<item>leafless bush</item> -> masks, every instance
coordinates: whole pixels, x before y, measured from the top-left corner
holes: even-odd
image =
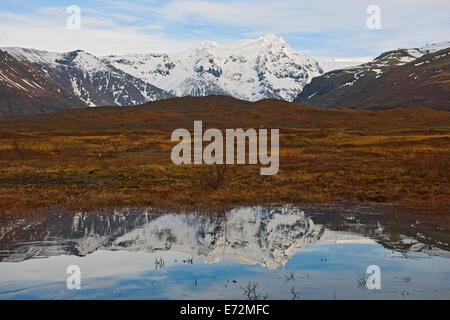
[[[288,275],[284,275],[285,279],[285,282],[287,282],[291,281],[295,282],[295,274],[294,272],[290,272],[290,274]]]
[[[368,277],[366,273],[361,273],[357,278],[356,280],[357,284],[357,288],[362,289],[360,290],[365,291],[367,289],[366,285]]]
[[[243,291],[243,295],[247,297],[248,300],[266,300],[268,297],[268,293],[265,293],[263,296],[262,293],[257,292],[258,283],[252,282],[249,281],[247,286],[245,287],[241,287],[239,288]]]
[[[183,263],[192,264],[193,264],[193,257],[189,258],[185,259],[187,260],[183,260]]]
[[[193,175],[191,178],[191,182],[193,186],[208,189],[212,189],[217,190],[222,186],[226,179],[226,165],[224,164],[218,165],[217,163],[213,165],[209,165],[200,167]]]
[[[53,152],[58,155],[62,154],[63,150],[62,146],[60,142],[57,142],[53,143]]]
[[[292,300],[296,300],[300,293],[295,291],[295,286],[292,286],[291,291],[292,296]]]
[[[154,263],[155,265],[155,270],[160,270],[164,268],[165,263],[163,259],[161,258],[163,257],[158,257],[160,258],[156,258]]]

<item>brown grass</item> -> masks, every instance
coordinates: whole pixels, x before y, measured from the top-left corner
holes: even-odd
[[[403,202],[425,211],[432,210],[448,213],[450,196],[450,113],[421,109],[375,111],[335,110],[325,111],[310,107],[303,107],[283,102],[263,101],[253,107],[247,103],[240,109],[232,103],[226,106],[228,114],[208,100],[199,100],[198,109],[190,106],[188,110],[172,107],[165,111],[147,106],[136,108],[104,108],[59,112],[46,115],[0,118],[0,211],[4,213],[45,209],[66,209],[70,210],[142,206],[218,207],[240,205],[290,203],[317,203],[341,201]],[[221,166],[192,165],[175,166],[170,159],[170,152],[174,143],[170,141],[171,130],[175,127],[193,128],[193,119],[204,120],[204,129],[215,125],[220,128],[255,127],[280,127],[280,170],[276,176],[260,176],[258,165],[233,165]],[[204,109],[204,104],[210,108],[209,115]],[[242,127],[246,120],[250,125]],[[154,118],[156,113],[160,120]]]

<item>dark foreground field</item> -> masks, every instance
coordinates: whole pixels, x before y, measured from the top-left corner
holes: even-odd
[[[274,100],[265,100],[255,103],[245,102],[226,97],[186,98],[165,100],[137,107],[105,107],[64,111],[34,116],[13,116],[0,118],[0,212],[19,212],[41,209],[58,208],[71,210],[139,206],[157,206],[202,208],[225,207],[248,204],[317,203],[340,201],[402,202],[420,210],[448,214],[450,207],[450,113],[423,108],[366,111],[345,109],[326,110]],[[171,131],[177,128],[186,128],[193,132],[193,120],[203,120],[203,128],[280,128],[280,170],[276,176],[260,176],[258,165],[229,165],[225,166],[189,165],[177,166],[171,163],[170,152],[175,143],[170,141]]]

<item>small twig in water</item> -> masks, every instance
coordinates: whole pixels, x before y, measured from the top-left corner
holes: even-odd
[[[160,257],[158,258],[160,259],[156,258],[154,263],[155,265],[155,269],[158,270],[163,269],[165,264],[164,259],[163,261],[162,257]]]
[[[298,296],[300,293],[295,291],[295,287],[293,286],[292,285],[291,292],[292,296],[292,300],[295,300]]]

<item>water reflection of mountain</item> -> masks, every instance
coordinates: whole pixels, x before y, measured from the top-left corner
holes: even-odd
[[[374,240],[391,249],[401,251],[423,251],[430,254],[446,256],[448,252],[448,242],[446,228],[427,225],[425,229],[415,233],[409,221],[388,220],[393,216],[351,211],[355,209],[329,212],[325,209],[305,210],[307,214],[292,205],[278,208],[249,207],[237,209],[221,214],[178,214],[162,213],[155,210],[126,210],[97,214],[66,214],[36,215],[18,219],[0,219],[0,260],[5,261],[21,261],[25,259],[67,254],[83,256],[98,250],[125,250],[154,252],[171,250],[189,254],[207,263],[218,261],[225,258],[244,264],[259,264],[271,269],[283,266],[294,253],[319,241],[330,241],[346,243],[363,242]],[[432,230],[432,238],[427,230]]]
[[[280,209],[248,208],[234,210],[227,213],[224,220],[204,219],[188,215],[164,215],[114,240],[111,244],[112,249],[126,248],[130,250],[143,250],[147,251],[164,250],[173,250],[188,253],[208,263],[215,262],[227,257],[239,263],[248,264],[258,263],[271,269],[284,265],[292,255],[302,248],[310,246],[319,240],[324,230],[323,226],[317,225],[302,212],[297,209],[288,207]]]

